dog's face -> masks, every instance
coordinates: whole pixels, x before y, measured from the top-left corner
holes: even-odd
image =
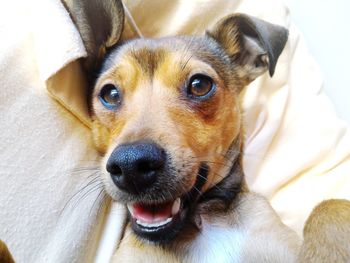
[[[251,33],[257,28],[248,23],[259,21],[243,16],[234,16],[222,20],[213,31],[202,37],[182,37],[154,40],[142,39],[130,41],[111,52],[105,61],[93,91],[92,101],[94,118],[94,138],[98,148],[106,154],[102,166],[102,175],[106,190],[113,199],[128,205],[132,227],[139,236],[155,242],[164,242],[172,240],[194,213],[199,196],[231,174],[233,161],[240,152],[240,137],[241,119],[238,95],[242,88],[268,68],[273,72],[275,61],[271,61],[271,56],[276,54],[275,49],[267,50],[265,40]],[[283,48],[285,39],[282,47],[277,47],[277,58]],[[249,29],[241,28],[240,23]],[[287,38],[284,30],[282,37]],[[276,27],[280,32],[282,28]]]
[[[109,136],[102,139],[108,144],[106,157],[103,164],[105,168],[104,179],[108,193],[116,200],[127,203],[133,219],[133,227],[138,232],[168,236],[186,217],[189,194],[196,187],[196,191],[204,191],[218,182],[227,172],[227,153],[231,145],[240,133],[240,120],[238,94],[241,84],[234,71],[230,70],[230,63],[227,57],[220,55],[218,44],[208,38],[170,38],[161,40],[139,40],[133,41],[111,54],[106,63],[103,72],[97,82],[94,91],[93,108],[100,125],[107,129]],[[198,176],[203,185],[197,187]]]

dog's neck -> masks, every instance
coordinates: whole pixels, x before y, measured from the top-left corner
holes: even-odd
[[[224,212],[230,208],[236,199],[237,195],[242,191],[246,191],[246,187],[244,179],[244,175],[242,165],[242,141],[239,135],[233,142],[228,150],[225,155],[225,159],[228,160],[227,165],[224,165],[229,168],[226,174],[223,179],[216,184],[211,187],[205,192],[201,196],[198,203],[199,213],[202,214],[212,213],[213,211],[218,212]]]
[[[227,216],[231,215],[234,208],[239,200],[239,195],[248,191],[244,178],[244,175],[242,166],[241,139],[236,139],[231,146],[227,154],[227,159],[230,160],[230,168],[224,178],[219,182],[211,187],[198,197],[195,207],[192,212],[190,219],[184,227],[179,236],[173,241],[165,246],[166,247],[172,249],[179,250],[188,242],[192,242],[195,237],[201,234],[202,226],[202,222],[218,224],[221,222],[227,221]]]
[[[237,196],[240,192],[245,191],[245,187],[244,176],[242,167],[241,162],[241,153],[239,153],[235,160],[234,160],[227,176],[218,183],[213,186],[204,193],[200,197],[198,201],[198,209],[200,214],[210,214],[214,212],[217,213],[224,213],[231,208]]]

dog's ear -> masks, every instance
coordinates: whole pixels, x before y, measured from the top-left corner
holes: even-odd
[[[69,12],[72,19],[79,31],[87,51],[88,55],[84,62],[84,67],[89,71],[97,67],[101,61],[106,52],[106,50],[116,44],[121,35],[124,23],[124,12],[121,0],[62,0]]]
[[[278,59],[286,43],[288,36],[288,30],[283,27],[266,22],[257,18],[242,14],[235,14],[224,18],[218,22],[212,31],[207,32],[207,35],[217,41],[225,51],[235,65],[240,67],[238,71],[239,75],[249,83],[268,69],[271,77],[274,73],[275,67]]]

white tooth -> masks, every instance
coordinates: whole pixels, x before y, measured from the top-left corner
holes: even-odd
[[[172,221],[172,218],[167,218],[166,220],[158,222],[151,223],[147,223],[142,221],[138,219],[137,218],[136,223],[142,226],[147,227],[159,227],[164,225]]]
[[[178,198],[174,201],[172,208],[172,212],[171,210],[172,215],[175,215],[179,212],[181,204],[181,200],[182,199]]]
[[[134,217],[133,208],[133,204],[129,204],[131,203],[127,204],[127,207],[132,217]]]

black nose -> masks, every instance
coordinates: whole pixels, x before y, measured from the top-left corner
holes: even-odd
[[[140,193],[155,183],[158,175],[163,171],[166,159],[165,151],[161,147],[154,143],[150,142],[138,142],[130,144],[123,144],[114,149],[107,162],[106,169],[111,175],[113,181],[119,188],[132,193]]]

